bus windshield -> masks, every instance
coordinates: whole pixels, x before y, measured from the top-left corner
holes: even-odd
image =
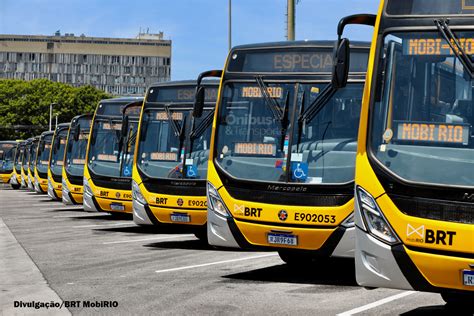
[[[23,153],[22,160],[22,167],[23,171],[27,171],[30,155],[30,149],[31,143],[27,143],[25,146]]]
[[[47,173],[48,166],[50,153],[52,139],[54,134],[50,134],[43,137],[42,138],[39,143],[37,156],[36,163],[36,167],[38,172],[43,174]]]
[[[65,128],[57,132],[53,140],[52,147],[51,145],[52,150],[51,154],[50,165],[49,165],[52,173],[57,176],[62,176],[62,170],[64,163],[64,154],[68,129],[69,128]]]
[[[129,116],[128,124],[126,134],[122,136],[122,116],[117,116],[127,104],[125,103],[103,103],[101,114],[96,116],[90,135],[91,139],[88,157],[88,165],[91,171],[101,176],[118,177],[123,177],[127,178],[131,177],[131,162],[133,159],[133,151],[137,128],[138,117],[134,114]],[[141,100],[137,105],[141,106]],[[106,114],[111,112],[113,115]]]
[[[379,71],[383,81],[377,81],[379,97],[375,102],[372,112],[371,145],[372,152],[381,165],[405,180],[415,182],[441,185],[474,186],[474,173],[468,171],[474,170],[474,136],[473,132],[474,114],[473,98],[474,82],[471,76],[462,63],[455,55],[440,33],[420,32],[392,33],[385,37],[385,67]],[[472,42],[474,32],[455,32],[459,42],[466,44],[465,49],[468,54],[474,52],[467,43]]]
[[[311,109],[316,99],[330,83],[298,83],[295,79],[294,83],[271,81],[252,83],[229,82],[224,86],[220,116],[217,121],[216,162],[221,168],[235,178],[271,182],[285,182],[315,184],[341,184],[353,181],[354,176],[356,143],[363,88],[363,83],[349,83],[347,87],[336,92],[313,117],[305,120],[301,119],[306,110]]]
[[[79,118],[75,125],[71,127],[69,134],[68,142],[65,157],[65,161],[66,163],[65,168],[67,173],[74,176],[82,176],[84,169],[86,152],[90,129],[90,124],[91,120],[88,116],[83,118]],[[79,126],[80,127],[76,130],[75,126]],[[75,134],[78,132],[78,135]]]
[[[8,143],[0,143],[0,163],[1,163],[0,167],[2,171],[9,171],[7,172],[13,171],[13,162],[15,154],[16,144]]]
[[[21,172],[22,160],[24,149],[24,145],[19,145],[16,150],[14,163],[15,165],[15,169],[18,174]]]
[[[193,118],[192,113],[193,103],[196,89],[196,85],[176,85],[152,87],[148,93],[142,118],[137,163],[139,170],[152,178],[178,178],[205,179],[207,175],[207,165],[209,154],[209,145],[215,104],[217,97],[217,81],[214,85],[205,83],[205,106],[203,114],[200,118]]]
[[[37,153],[37,149],[38,141],[35,139],[32,143],[32,144],[30,148],[30,158],[29,169],[32,174],[34,173],[35,161],[36,161]]]

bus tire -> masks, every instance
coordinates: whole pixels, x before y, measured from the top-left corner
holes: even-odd
[[[461,293],[447,292],[443,292],[445,293],[441,293],[442,300],[443,299],[446,303],[446,305],[449,309],[467,311],[474,312],[474,308],[473,304],[474,300],[474,293]]]
[[[208,243],[207,232],[207,228],[201,229],[203,228],[196,230],[194,233],[195,237],[199,239],[202,242],[207,244]]]
[[[15,190],[16,190],[20,189],[21,185],[19,184],[11,184],[11,187]]]
[[[279,250],[278,253],[282,261],[289,265],[294,265],[301,266],[308,265],[314,262],[314,257],[305,253],[302,253],[294,251]]]

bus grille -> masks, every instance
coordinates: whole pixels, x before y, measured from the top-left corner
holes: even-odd
[[[450,201],[411,197],[395,195],[391,195],[390,197],[397,207],[406,215],[416,217],[442,221],[469,224],[474,224],[474,203],[466,203]]]

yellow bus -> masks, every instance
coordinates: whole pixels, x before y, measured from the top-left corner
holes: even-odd
[[[67,134],[71,123],[62,123],[57,125],[55,129],[54,134],[52,140],[49,159],[48,164],[48,196],[53,200],[62,201],[62,171],[64,164],[64,156]]]
[[[93,118],[86,155],[86,164],[84,168],[83,199],[84,210],[94,212],[108,212],[116,215],[132,213],[132,201],[131,182],[133,158],[136,135],[140,113],[143,102],[143,97],[128,97],[103,100],[99,103]]]
[[[35,174],[35,166],[37,154],[37,149],[40,136],[35,136],[32,140],[31,144],[29,148],[29,156],[27,172],[28,174],[28,188],[33,191],[35,191],[35,184],[34,186],[35,180],[34,176]]]
[[[83,196],[83,180],[85,159],[88,139],[89,137],[92,115],[88,114],[73,117],[67,138],[66,148],[62,178],[62,202],[67,205],[76,204],[82,204]]]
[[[30,188],[30,183],[28,175],[28,169],[30,158],[31,145],[32,145],[33,138],[29,138],[25,141],[25,145],[23,153],[21,160],[22,161],[21,172],[21,183],[22,187],[26,188]]]
[[[206,238],[205,229],[207,220],[206,185],[207,165],[210,142],[211,125],[217,96],[218,81],[208,81],[204,83],[207,92],[203,118],[193,119],[192,113],[197,81],[177,81],[156,84],[149,87],[141,114],[137,144],[137,152],[134,163],[132,188],[133,192],[133,216],[135,224],[142,225],[177,224],[195,226],[197,237]]]
[[[472,308],[474,300],[474,68],[472,60],[474,31],[474,1],[446,0],[386,0],[381,2],[376,24],[362,109],[356,166],[356,276],[359,284],[368,287],[383,287],[440,293],[447,303],[464,304]]]
[[[35,163],[34,185],[36,193],[46,194],[48,190],[48,169],[50,153],[51,145],[54,133],[55,132],[49,131],[41,133],[38,144],[37,155]]]
[[[0,141],[0,182],[7,184],[9,183],[11,178],[13,175],[14,164],[14,159],[18,143],[15,141]]]
[[[236,47],[231,50],[222,76],[210,150],[208,180],[208,240],[211,245],[241,248],[265,248],[278,250],[281,258],[288,263],[301,263],[328,256],[350,257],[354,255],[353,191],[357,130],[370,44],[358,42],[339,50],[351,55],[349,82],[346,87],[339,86],[333,72],[340,74],[334,68],[334,41],[297,41],[290,42],[257,44]],[[199,113],[202,91],[197,93],[195,113]]]
[[[22,159],[24,151],[25,145],[25,141],[19,141],[16,150],[14,158],[14,165],[13,174],[10,183],[12,188],[16,190],[20,188],[22,185]]]

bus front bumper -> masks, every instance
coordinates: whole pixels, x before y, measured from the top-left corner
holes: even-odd
[[[83,200],[84,210],[90,212],[98,212],[119,213],[123,213],[132,214],[132,201],[128,200],[109,199],[99,198],[93,196],[86,192],[83,195]]]
[[[16,175],[14,174],[12,174],[10,179],[10,183],[14,185],[18,185],[20,184],[18,180]]]
[[[139,225],[148,225],[169,224],[176,225],[199,226],[205,226],[207,221],[207,209],[198,209],[194,210],[175,208],[149,206],[150,204],[144,205],[135,200],[133,204],[134,221]]]
[[[12,174],[10,173],[6,173],[4,174],[0,174],[0,179],[2,182],[3,183],[8,184],[12,176]]]
[[[342,227],[322,229],[306,228],[285,227],[268,224],[260,224],[244,222],[231,218],[224,217],[209,209],[207,210],[208,222],[207,227],[209,244],[215,246],[237,248],[265,248],[278,250],[280,249],[312,252],[315,256],[332,257],[343,257],[354,258],[355,236],[355,227],[348,228]],[[272,232],[290,232],[298,238],[298,246],[288,246],[271,244],[268,242],[267,235]]]

